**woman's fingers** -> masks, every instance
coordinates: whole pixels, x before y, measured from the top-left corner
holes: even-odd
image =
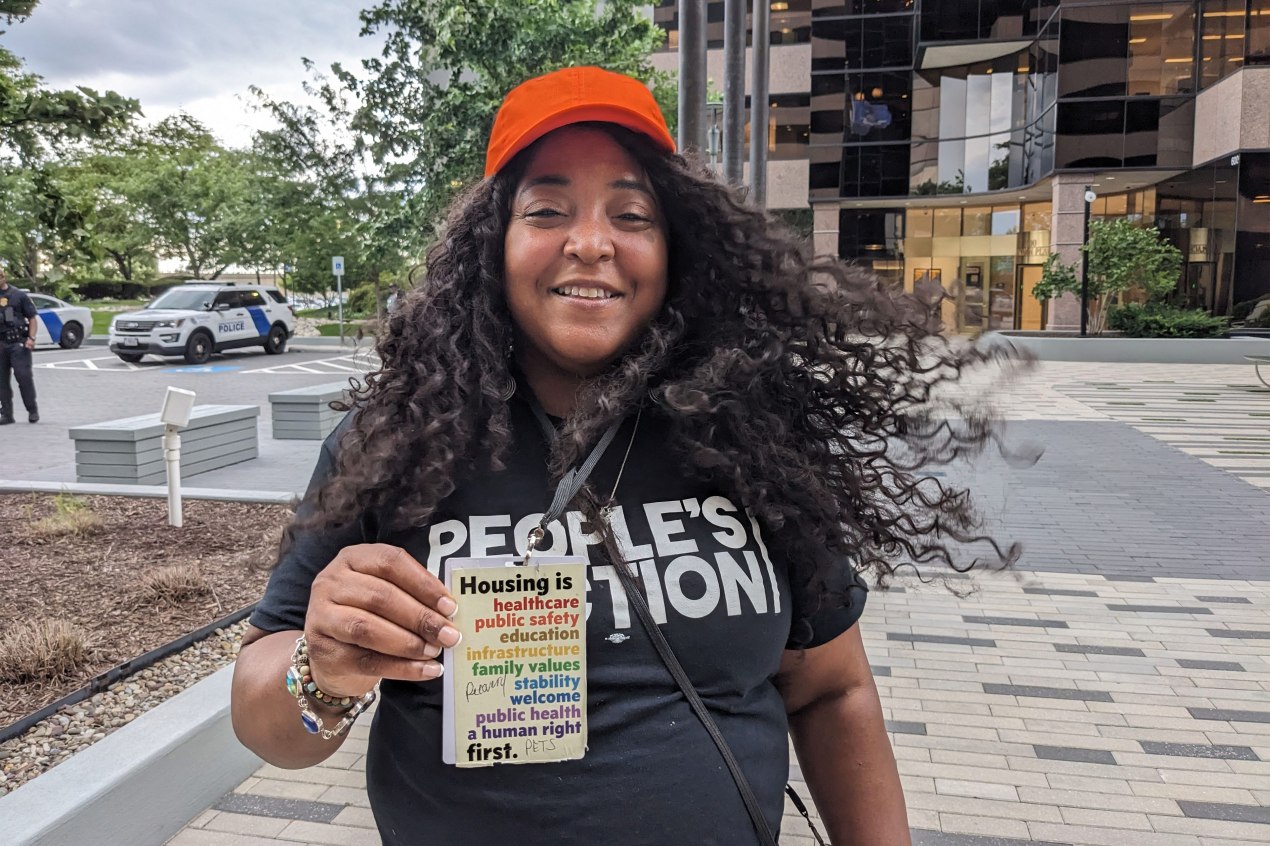
[[[460,634],[447,618],[425,605],[394,583],[354,571],[330,586],[327,598],[336,605],[352,609],[360,609],[390,622],[406,632],[412,633],[435,648],[431,656],[439,653],[440,647],[451,647],[458,643]],[[417,657],[412,653],[382,648],[378,650],[403,657]],[[354,640],[345,641],[372,648],[379,648]]]
[[[307,637],[313,677],[321,690],[330,690],[334,696],[347,688],[342,685],[351,677],[371,680],[355,686],[369,689],[375,680],[385,678],[409,681],[429,681],[442,675],[443,665],[437,660],[416,660],[385,654],[315,633]],[[330,682],[330,688],[324,686],[324,682]],[[324,670],[320,673],[316,672],[319,666]]]
[[[309,645],[310,670],[319,688],[334,694],[352,690],[367,691],[379,677],[418,681],[436,678],[443,670],[435,659],[443,648],[457,645],[462,636],[449,621],[457,606],[443,584],[415,559],[400,548],[382,544],[369,544],[347,547],[314,579],[306,619],[306,635]]]
[[[343,549],[335,561],[344,561],[349,569],[393,583],[424,605],[435,610],[445,617],[451,617],[458,606],[444,585],[418,561],[402,548],[383,544],[365,544]]]

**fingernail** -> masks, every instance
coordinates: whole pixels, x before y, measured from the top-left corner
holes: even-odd
[[[439,631],[437,639],[447,647],[454,647],[461,641],[462,635],[457,629],[451,626],[445,626]]]
[[[448,597],[442,597],[436,604],[436,610],[448,618],[452,618],[457,610],[457,605],[455,601]]]
[[[442,647],[429,643],[424,646],[423,653],[426,658],[434,658],[441,654]]]
[[[429,661],[422,664],[420,668],[422,675],[426,678],[438,678],[444,673],[444,665],[436,661]]]

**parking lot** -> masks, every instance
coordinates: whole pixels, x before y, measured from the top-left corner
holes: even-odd
[[[9,450],[0,479],[45,482],[75,482],[74,445],[67,431],[73,427],[159,412],[167,386],[195,391],[197,404],[255,405],[260,407],[260,457],[250,462],[193,477],[190,486],[231,487],[254,486],[255,490],[289,492],[303,489],[319,446],[317,441],[273,441],[267,395],[292,388],[339,382],[369,370],[374,360],[369,346],[304,345],[302,340],[282,355],[270,356],[255,350],[216,355],[205,365],[191,366],[178,359],[145,358],[138,364],[124,363],[103,346],[87,345],[75,350],[43,349],[36,351],[34,369],[42,422],[28,425],[18,403],[19,423],[2,431],[7,444],[18,446]]]

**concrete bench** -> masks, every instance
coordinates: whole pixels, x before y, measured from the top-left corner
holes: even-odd
[[[1270,383],[1265,376],[1263,376],[1260,369],[1263,365],[1270,369],[1270,356],[1245,356],[1245,359],[1254,365],[1254,371],[1260,381],[1269,388]]]
[[[331,410],[330,403],[337,400],[348,400],[350,388],[348,381],[306,387],[271,393],[268,397],[271,408],[273,435],[274,439],[290,439],[323,440],[338,425],[345,413]]]
[[[157,413],[72,428],[69,433],[76,446],[76,470],[78,482],[122,484],[165,484],[166,476],[162,445],[163,425]],[[185,478],[258,457],[257,419],[260,413],[259,406],[203,405],[193,407],[189,425],[181,430],[181,477]]]

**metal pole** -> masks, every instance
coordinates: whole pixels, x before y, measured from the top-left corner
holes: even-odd
[[[746,0],[725,0],[724,43],[724,62],[725,66],[724,89],[723,167],[725,180],[732,185],[740,185],[743,180],[744,153],[745,67]]]
[[[169,524],[174,527],[183,527],[183,519],[181,493],[180,462],[180,448],[181,444],[177,426],[169,424],[165,426],[163,438],[163,447],[168,487],[168,504]]]
[[[750,165],[751,198],[756,207],[764,208],[766,199],[766,168],[768,147],[769,98],[770,0],[753,0],[752,23],[752,63]]]
[[[1088,265],[1088,244],[1091,203],[1087,195],[1093,190],[1088,184],[1085,188],[1082,246],[1081,312],[1080,319],[1080,337],[1086,337],[1088,326],[1089,292]]]
[[[706,145],[706,131],[704,110],[707,98],[707,46],[705,13],[706,5],[705,0],[678,0],[679,30],[678,147],[682,153],[690,149],[704,150]]]
[[[345,342],[345,333],[343,309],[342,284],[342,275],[337,275],[337,296],[340,342],[341,349]]]

